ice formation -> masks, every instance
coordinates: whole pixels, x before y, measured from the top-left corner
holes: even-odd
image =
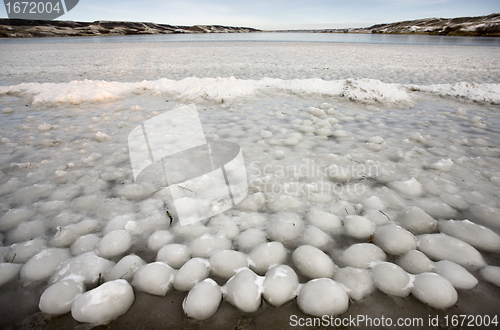
[[[373,293],[393,296],[409,305],[423,303],[433,308],[450,308],[459,300],[465,310],[490,290],[498,290],[500,238],[498,186],[500,182],[498,136],[500,95],[497,47],[466,47],[313,43],[303,44],[204,43],[147,44],[153,57],[163,60],[143,60],[144,44],[121,43],[111,48],[105,45],[65,44],[66,52],[59,52],[62,46],[47,44],[41,52],[31,45],[3,44],[1,55],[0,117],[0,293],[19,283],[23,295],[43,292],[38,305],[43,313],[58,315],[70,312],[77,321],[98,324],[109,322],[126,312],[134,302],[134,290],[165,297],[175,289],[184,293],[183,312],[192,319],[205,320],[216,313],[223,299],[246,314],[258,311],[264,301],[276,307],[291,304],[311,316],[340,315]],[[184,227],[177,222],[171,193],[156,176],[152,182],[134,182],[126,139],[131,130],[150,118],[190,103],[196,103],[207,141],[227,140],[239,144],[245,159],[249,185],[247,199],[221,214]],[[14,57],[2,56],[12,52],[26,57],[22,71]],[[57,51],[61,65],[53,65],[53,51]],[[193,193],[189,185],[179,189],[187,195]],[[130,65],[131,53],[141,60]],[[486,301],[494,305],[497,295]]]

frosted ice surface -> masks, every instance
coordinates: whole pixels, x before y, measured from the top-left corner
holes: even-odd
[[[334,274],[336,266],[329,256],[319,249],[313,246],[309,245],[303,245],[295,250],[292,255],[292,259],[295,265],[301,274],[310,278],[331,278]]]
[[[263,284],[264,291],[263,294],[264,299],[271,305],[278,307],[286,303],[295,297],[299,283],[298,276],[292,268],[286,265],[279,265],[270,269],[266,272]]]
[[[207,278],[210,273],[210,264],[207,259],[199,258],[193,258],[188,261],[175,273],[173,283],[174,288],[179,291],[188,291],[192,289],[197,283]]]
[[[259,284],[257,275],[248,268],[244,268],[231,278],[224,287],[225,295],[225,299],[243,312],[249,313],[257,311],[261,304],[262,290]]]
[[[175,270],[164,263],[160,262],[155,262],[141,266],[136,272],[131,283],[138,290],[143,291],[153,295],[165,296],[167,292],[170,288],[174,279]]]
[[[409,295],[412,288],[411,283],[411,278],[409,274],[405,272],[402,268],[392,263],[386,262],[381,262],[372,267],[372,273],[374,284],[379,290],[389,295],[399,296],[403,297]]]
[[[408,231],[396,225],[386,225],[382,226],[379,226],[375,231],[373,239],[374,244],[378,245],[380,247],[387,253],[397,255],[406,253],[413,249],[416,249],[416,240],[414,236]]]
[[[463,267],[451,261],[447,260],[437,261],[434,265],[435,272],[445,278],[457,289],[470,289],[474,288],[478,284],[478,280]]]
[[[39,305],[40,310],[45,313],[55,315],[62,315],[70,312],[73,301],[86,290],[84,284],[73,280],[64,280],[55,283],[47,288],[41,295]]]
[[[236,270],[249,266],[247,256],[243,253],[238,251],[230,250],[224,250],[216,253],[209,258],[211,273],[216,276],[228,279],[236,274]]]
[[[373,292],[375,288],[370,271],[360,268],[348,267],[344,267],[346,268],[341,268],[336,271],[332,279],[338,282],[347,287],[349,296],[355,300],[360,300]]]
[[[286,260],[288,251],[281,242],[270,242],[268,243],[262,243],[256,246],[248,255],[250,267],[251,269],[259,274],[263,275],[273,266],[281,264]]]
[[[183,264],[191,258],[191,254],[189,249],[187,246],[180,244],[168,244],[161,248],[158,252],[156,259],[156,261],[161,261],[176,269],[181,268]]]
[[[443,277],[434,273],[421,273],[423,274],[416,275],[411,292],[418,300],[432,307],[442,309],[453,306],[457,301],[458,295],[455,289],[449,281]]]

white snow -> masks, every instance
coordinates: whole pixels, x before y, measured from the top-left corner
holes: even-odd
[[[126,313],[133,304],[135,297],[132,288],[128,282],[124,280],[116,280],[107,282],[96,288],[80,295],[73,301],[71,308],[71,313],[74,319],[80,322],[96,324],[104,324],[109,322]]]

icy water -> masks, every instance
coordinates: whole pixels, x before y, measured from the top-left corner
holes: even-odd
[[[452,315],[481,315],[473,322],[494,320],[500,303],[500,192],[498,188],[500,181],[500,58],[497,47],[411,44],[307,42],[193,42],[53,43],[42,44],[3,44],[0,48],[0,253],[0,323],[2,328],[76,328],[84,321],[86,297],[113,318],[106,328],[286,328],[328,313],[341,320],[350,317],[391,318],[394,329],[399,317],[405,322],[424,322],[416,328],[451,328]],[[207,141],[228,140],[241,146],[249,185],[247,198],[229,211],[191,226],[181,226],[165,213],[172,208],[170,192],[157,190],[149,183],[134,183],[129,155],[128,134],[137,126],[149,119],[188,104],[196,104]],[[195,286],[216,313],[205,321],[195,321],[202,313],[193,299],[184,300],[197,282],[213,284]],[[107,288],[106,296],[118,295],[122,304],[117,307],[95,292],[94,288]],[[119,287],[127,285],[121,278],[132,284],[135,300],[121,312],[129,297]],[[72,299],[84,290],[90,293],[79,297],[70,314]],[[58,284],[59,295],[45,289]],[[103,316],[93,323],[110,321]],[[67,306],[58,310],[64,298]],[[350,322],[344,328],[358,328]],[[224,293],[219,307],[217,296]],[[361,321],[359,328],[371,327]]]

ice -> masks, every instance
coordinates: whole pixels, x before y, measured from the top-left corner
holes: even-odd
[[[0,230],[5,231],[11,230],[16,227],[20,224],[27,221],[32,218],[36,214],[32,210],[24,209],[9,209],[0,219]]]
[[[136,290],[143,291],[152,295],[165,296],[172,284],[174,279],[175,270],[166,264],[161,262],[155,262],[141,266],[136,272],[131,283]]]
[[[54,248],[48,248],[43,250],[35,255],[21,268],[20,275],[21,279],[28,281],[40,281],[48,279],[55,271],[61,263],[69,259],[71,255],[68,249]]]
[[[304,208],[304,204],[299,200],[296,198],[292,196],[284,195],[280,195],[270,202],[268,206],[270,210],[274,212],[293,211],[299,211]]]
[[[268,243],[262,243],[257,246],[250,252],[248,256],[250,268],[257,273],[263,275],[273,266],[281,264],[286,260],[288,251],[281,242],[270,242]]]
[[[344,267],[346,268],[341,268],[336,271],[332,279],[343,285],[349,290],[347,292],[351,298],[355,300],[360,300],[372,293],[375,289],[375,288],[370,271],[365,269],[349,267]]]
[[[309,245],[303,245],[293,251],[292,258],[294,264],[301,274],[312,279],[317,278],[330,278],[333,276],[336,269],[336,266],[329,256],[319,249],[313,246]]]
[[[203,280],[209,276],[210,272],[210,264],[207,259],[199,258],[193,258],[188,261],[175,273],[173,283],[174,288],[179,291],[188,291],[192,289],[197,283]]]
[[[297,300],[297,304],[301,311],[312,316],[321,317],[324,315],[330,315],[332,316],[344,313],[349,309],[349,296],[339,283],[327,278],[322,278],[320,279],[315,279],[308,282],[301,287]]]
[[[7,237],[8,241],[13,242],[21,242],[32,239],[36,238],[46,233],[47,228],[46,224],[41,220],[33,220],[31,221],[24,222],[20,224],[14,229],[8,233]]]
[[[91,219],[86,219],[74,224],[72,224],[58,229],[56,234],[49,240],[49,245],[55,247],[68,247],[74,243],[78,238],[84,235],[89,234],[95,231],[99,226],[99,221]]]
[[[80,237],[71,245],[70,249],[73,256],[75,256],[88,252],[90,252],[96,249],[101,239],[100,237],[95,234],[89,234]]]
[[[173,268],[178,269],[186,262],[191,258],[191,254],[189,249],[187,246],[180,244],[168,244],[161,248],[158,252],[156,259],[156,261],[160,261],[167,264]]]
[[[46,248],[47,248],[47,243],[44,239],[40,238],[36,238],[22,243],[11,244],[11,249],[7,257],[8,261],[18,263],[25,263],[32,257],[39,252]]]
[[[146,264],[145,260],[136,255],[132,254],[122,258],[115,266],[104,273],[103,276],[106,281],[110,281],[118,279],[124,279],[128,281],[132,280],[137,270],[142,266]]]
[[[105,235],[115,230],[125,229],[126,224],[130,221],[132,221],[136,220],[136,216],[129,214],[124,214],[126,215],[121,215],[114,217],[107,222],[102,232]]]
[[[331,213],[327,212],[314,208],[307,212],[305,217],[308,222],[312,225],[317,227],[323,231],[327,233],[338,233],[342,227],[342,223],[340,219],[335,215]]]
[[[216,276],[226,279],[228,279],[236,274],[236,269],[244,268],[249,266],[247,256],[243,253],[238,251],[230,250],[224,250],[216,253],[209,258],[211,273]]]
[[[413,197],[417,197],[423,194],[423,189],[421,184],[417,179],[413,178],[410,179],[405,181],[394,181],[389,183],[388,186],[403,195],[407,196],[411,198]]]
[[[54,185],[44,184],[34,184],[34,185],[24,188],[17,190],[14,195],[16,200],[20,201],[33,200],[38,200],[42,198],[46,197],[51,193],[54,188]]]
[[[401,224],[405,228],[415,234],[424,234],[431,233],[435,231],[437,227],[437,222],[432,217],[419,207],[413,206],[398,215],[397,219]]]
[[[500,286],[500,267],[496,266],[491,266],[489,265],[480,270],[480,272],[481,276],[486,280],[492,283],[497,286]]]
[[[129,283],[123,279],[107,282],[96,288],[82,294],[75,299],[71,307],[71,311],[73,318],[79,322],[97,324],[104,324],[109,322],[124,314],[129,310],[133,303],[135,298],[133,290]]]
[[[85,292],[85,287],[83,283],[68,279],[55,283],[47,288],[41,295],[39,305],[40,310],[44,313],[54,315],[62,315],[70,312],[73,301],[81,294]]]
[[[457,263],[467,268],[474,269],[478,269],[484,267],[486,264],[481,254],[472,246],[460,240],[444,234],[427,234],[425,235],[418,236],[418,249],[427,255],[429,258],[437,260],[449,260]]]
[[[470,215],[470,219],[474,219],[474,221],[481,225],[496,229],[500,229],[500,223],[497,221],[500,216],[500,209],[483,205],[473,205],[469,211]]]
[[[190,252],[193,257],[208,258],[214,254],[219,251],[230,249],[232,245],[231,241],[225,238],[220,237],[210,234],[205,234],[195,239],[189,244]]]
[[[17,278],[18,275],[22,266],[21,264],[7,263],[0,263],[0,286],[1,286],[9,282],[15,278]]]
[[[284,212],[275,215],[272,219],[268,224],[267,228],[267,232],[269,236],[272,240],[281,242],[285,244],[288,243],[292,244],[294,242],[298,239],[303,229],[304,225],[303,221],[298,214],[294,213]]]
[[[359,239],[365,239],[370,237],[374,233],[375,229],[375,224],[365,217],[356,215],[347,215],[343,221],[344,227],[347,235]]]
[[[458,296],[456,291],[452,284],[448,280],[441,276],[434,273],[421,273],[423,274],[416,275],[411,292],[418,300],[434,308],[443,309],[451,307],[457,302]]]
[[[301,242],[306,245],[311,245],[315,247],[325,251],[329,249],[333,244],[333,240],[330,235],[318,228],[313,226],[308,226],[304,231]]]
[[[83,283],[88,284],[97,283],[104,273],[113,267],[115,263],[100,257],[91,252],[89,252],[69,259],[61,263],[55,272],[50,278],[49,283],[54,283],[71,276],[79,276],[83,277]]]
[[[237,238],[240,232],[238,227],[234,220],[228,217],[221,215],[212,218],[207,226],[215,231],[216,235],[226,238],[230,240]]]
[[[346,266],[361,268],[371,268],[372,263],[380,261],[385,261],[387,257],[383,250],[377,246],[373,244],[369,243],[359,243],[352,245],[343,252],[340,258],[345,267]]]
[[[299,285],[298,276],[292,268],[286,265],[279,265],[274,267],[273,267],[266,272],[263,287],[264,290],[263,295],[264,299],[270,304],[276,307],[282,306],[296,296]]]
[[[380,262],[375,265],[372,269],[372,273],[374,284],[379,290],[389,295],[404,297],[409,295],[412,289],[411,282],[411,278],[409,274],[404,270],[400,267],[392,263],[388,262]]]
[[[463,267],[451,261],[447,260],[437,261],[434,265],[435,272],[445,278],[457,289],[470,289],[474,288],[478,284],[478,280]]]
[[[246,252],[250,251],[256,246],[266,241],[267,236],[265,232],[260,229],[256,228],[249,228],[244,231],[238,236],[237,241],[237,246],[239,250]]]
[[[432,272],[434,269],[434,264],[426,255],[419,251],[415,250],[410,250],[398,259],[397,264],[401,267],[406,271],[412,274],[417,274],[425,272]]]
[[[491,230],[483,226],[479,225],[467,220],[458,221],[454,220],[440,220],[438,223],[438,230],[443,233],[461,240],[468,243],[474,247],[481,250],[496,252],[500,252],[500,236]]]
[[[262,280],[253,272],[249,268],[244,268],[231,278],[228,281],[223,288],[223,292],[225,292],[225,299],[234,306],[243,312],[250,313],[257,311],[261,305],[262,285]]]
[[[205,279],[194,286],[189,292],[184,300],[182,305],[184,313],[189,317],[199,321],[207,319],[216,313],[222,299],[222,293],[221,289],[213,279]]]
[[[100,241],[97,249],[100,256],[107,258],[115,257],[124,254],[131,246],[132,240],[129,234],[126,230],[115,230],[105,235]]]
[[[149,237],[148,242],[148,248],[154,251],[159,251],[162,247],[171,243],[173,243],[175,237],[167,230],[157,230]]]
[[[373,243],[380,247],[387,253],[395,255],[404,254],[411,250],[416,249],[416,240],[414,236],[408,231],[404,229],[399,226],[389,224],[391,225],[378,226],[375,232],[373,239]]]

